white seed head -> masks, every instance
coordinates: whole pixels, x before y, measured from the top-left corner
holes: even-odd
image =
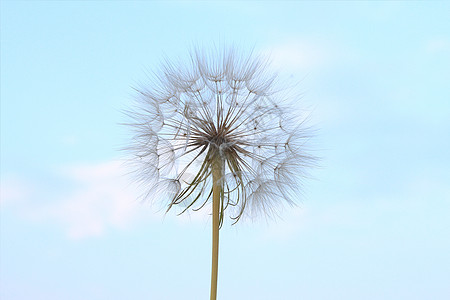
[[[266,60],[251,54],[245,55],[233,49],[215,49],[211,51],[193,50],[187,63],[175,63],[165,60],[160,69],[149,82],[136,89],[136,107],[126,114],[131,118],[134,135],[128,148],[131,157],[130,161],[138,181],[147,186],[146,198],[158,197],[168,200],[168,210],[178,205],[183,212],[189,209],[197,210],[205,205],[212,198],[212,163],[218,159],[222,162],[222,177],[219,182],[222,187],[221,215],[226,211],[236,223],[243,215],[253,217],[262,212],[273,216],[282,203],[292,204],[302,178],[314,161],[314,157],[306,154],[306,143],[310,137],[309,129],[295,113],[295,109],[287,105],[277,85],[277,76],[271,73]]]

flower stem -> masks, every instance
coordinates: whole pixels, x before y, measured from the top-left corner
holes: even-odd
[[[220,185],[221,171],[221,160],[216,158],[216,161],[213,165],[212,176],[213,174],[213,197],[212,220],[212,257],[211,280],[211,287],[210,300],[216,300],[217,294],[218,267],[219,236],[219,227],[220,205],[221,183]]]

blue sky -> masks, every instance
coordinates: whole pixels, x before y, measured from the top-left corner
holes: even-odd
[[[206,212],[177,218],[172,213],[165,216],[156,208],[137,203],[135,190],[123,173],[119,149],[127,140],[129,132],[117,124],[125,119],[119,111],[131,103],[132,85],[145,80],[145,70],[151,70],[162,58],[185,53],[191,45],[206,44],[217,41],[255,48],[257,52],[269,54],[280,73],[300,82],[299,89],[304,95],[298,105],[312,110],[312,122],[320,129],[314,141],[317,152],[322,158],[321,167],[313,171],[297,208],[283,212],[281,220],[242,223],[221,229],[218,299],[265,299],[349,300],[448,299],[450,295],[450,157],[447,152],[450,147],[450,3],[443,2],[123,2],[1,1],[1,189],[0,298],[6,300],[51,299],[206,299],[209,294],[210,258],[210,221]]]

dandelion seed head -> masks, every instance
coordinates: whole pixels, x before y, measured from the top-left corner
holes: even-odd
[[[221,214],[227,213],[236,222],[243,217],[257,217],[261,212],[270,216],[275,215],[283,203],[292,204],[303,175],[314,162],[314,157],[308,154],[306,145],[310,136],[309,129],[290,106],[286,105],[276,76],[269,67],[268,60],[250,53],[246,55],[233,48],[223,49],[215,48],[211,51],[196,49],[186,61],[173,62],[166,59],[150,81],[136,88],[136,107],[126,114],[133,120],[129,124],[133,129],[133,136],[127,149],[130,155],[130,161],[138,182],[144,185],[147,191],[143,198],[149,199],[160,198],[167,200],[167,210],[179,207],[182,213],[190,209],[198,210],[211,200],[214,182],[211,175],[214,163],[220,161],[221,177],[217,183],[221,185]]]

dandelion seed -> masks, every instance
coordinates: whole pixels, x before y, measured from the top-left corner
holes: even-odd
[[[138,181],[149,187],[145,197],[167,199],[167,210],[179,207],[182,213],[188,210],[198,210],[204,208],[206,203],[213,202],[213,263],[211,299],[215,299],[217,280],[218,229],[222,226],[225,214],[229,215],[234,224],[244,217],[255,217],[261,213],[271,216],[285,203],[294,204],[292,197],[298,189],[301,176],[315,159],[306,153],[305,144],[309,138],[308,128],[293,114],[292,107],[286,106],[277,85],[277,76],[269,72],[267,60],[251,55],[243,55],[234,49],[216,49],[212,51],[195,50],[187,64],[165,61],[150,83],[137,88],[137,107],[127,114],[134,120],[130,123],[135,133],[128,148],[133,157],[132,162]]]

